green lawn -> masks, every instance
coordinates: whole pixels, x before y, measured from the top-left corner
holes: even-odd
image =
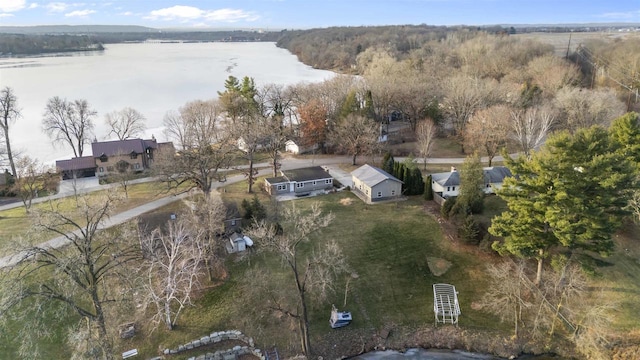
[[[500,260],[497,256],[483,253],[473,247],[452,243],[443,237],[439,225],[425,213],[422,197],[413,197],[404,202],[366,205],[351,193],[342,192],[329,195],[295,200],[295,206],[306,208],[317,201],[324,211],[334,213],[335,219],[331,225],[313,236],[303,255],[310,253],[314,245],[332,238],[340,244],[355,277],[350,279],[346,308],[353,313],[354,321],[342,334],[365,329],[378,329],[387,324],[409,328],[433,325],[432,284],[440,282],[454,284],[458,290],[462,313],[460,328],[510,335],[511,325],[497,322],[493,316],[471,307],[481,297],[487,284],[484,274],[485,264]],[[184,310],[175,330],[167,331],[161,326],[152,332],[148,322],[138,320],[139,335],[129,340],[121,340],[115,345],[118,352],[138,348],[141,359],[156,356],[161,349],[174,347],[214,331],[237,329],[254,338],[261,349],[277,346],[281,353],[290,354],[297,353],[299,348],[297,327],[286,319],[263,311],[264,299],[247,298],[245,280],[251,268],[264,269],[272,274],[274,286],[291,274],[283,268],[280,259],[269,252],[260,251],[242,259],[232,256],[226,259],[227,278],[214,284],[204,281],[205,287],[196,298],[195,305]],[[619,247],[609,260],[614,265],[602,270],[594,285],[594,291],[604,291],[606,296],[615,297],[621,305],[613,315],[616,326],[623,331],[638,331],[639,325],[636,315],[640,308],[636,300],[640,290],[640,246],[638,242],[639,227],[631,225],[616,238]],[[334,293],[327,301],[310,307],[311,333],[314,342],[318,342],[333,331],[328,325],[331,303],[343,309],[347,276],[336,280]],[[242,199],[254,197],[246,192],[246,183],[228,185],[221,193],[225,201],[240,204]],[[442,258],[452,263],[452,268],[437,278],[429,271],[427,257]],[[495,197],[488,197],[483,220],[489,219],[505,206]],[[54,358],[61,355],[61,335],[42,344]],[[17,347],[8,340],[0,348],[0,354],[12,354]],[[263,192],[256,191],[263,204],[270,209],[274,204]],[[159,215],[179,208],[174,206],[170,209],[161,209],[154,213]],[[193,355],[183,355],[171,359],[185,359]],[[293,202],[284,202],[277,206],[291,206]],[[259,239],[254,239],[259,248]]]

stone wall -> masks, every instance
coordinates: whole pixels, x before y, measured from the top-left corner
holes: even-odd
[[[237,330],[229,330],[227,331],[215,332],[172,349],[165,349],[163,353],[166,355],[178,354],[184,351],[195,349],[204,346],[217,343],[228,340],[237,340],[245,343],[247,346],[236,346],[231,349],[225,350],[220,350],[213,353],[209,353],[189,358],[189,360],[222,360],[242,355],[251,354],[256,356],[261,360],[265,360],[265,357],[260,350],[254,348],[254,340]]]

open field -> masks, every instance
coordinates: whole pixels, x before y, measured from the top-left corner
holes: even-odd
[[[613,41],[617,39],[631,37],[640,37],[640,34],[627,32],[594,32],[550,33],[539,33],[528,33],[511,35],[521,39],[529,39],[538,41],[552,45],[555,49],[554,53],[558,56],[566,56],[568,46],[571,53],[574,52],[579,45],[589,40],[596,40]],[[571,40],[569,41],[570,36],[571,36]]]

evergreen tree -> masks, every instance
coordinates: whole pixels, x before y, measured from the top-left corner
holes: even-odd
[[[413,195],[419,195],[423,194],[425,188],[425,184],[422,176],[422,172],[416,167],[411,170],[413,186]]]
[[[612,139],[617,150],[640,168],[640,119],[637,113],[633,112],[630,112],[613,121],[609,131]]]
[[[394,169],[395,161],[391,153],[387,152],[384,156],[382,164],[382,170],[383,170],[390,174],[395,176],[394,173]]]
[[[479,227],[472,214],[467,214],[465,215],[461,215],[462,220],[458,228],[458,235],[465,243],[477,245],[479,242],[479,233],[480,235]]]
[[[375,111],[373,103],[373,98],[371,90],[367,90],[365,94],[364,107],[362,110],[362,115],[375,120]]]
[[[349,115],[358,113],[360,109],[357,98],[355,90],[351,90],[347,95],[342,105],[340,112],[340,118],[345,118]]]
[[[522,157],[516,160],[505,158],[514,177],[505,179],[503,186],[497,193],[507,202],[507,210],[493,219],[490,234],[503,237],[504,241],[494,243],[492,247],[502,253],[509,253],[525,258],[535,258],[538,262],[536,282],[540,282],[542,277],[543,261],[554,250],[577,252],[585,251],[598,253],[604,256],[610,254],[614,246],[612,235],[620,226],[623,218],[627,213],[624,208],[628,200],[629,191],[637,186],[634,173],[634,166],[621,152],[616,151],[617,145],[603,128],[597,126],[587,129],[580,129],[573,135],[565,131],[549,137],[545,145],[529,159]]]
[[[433,200],[433,199],[432,178],[430,174],[429,177],[428,175],[424,184],[424,191],[423,196],[424,194],[424,199],[430,201],[428,200]]]
[[[255,193],[251,203],[252,214],[254,219],[258,221],[262,220],[266,218],[266,210],[265,208],[259,200],[257,195]]]
[[[403,183],[402,188],[403,194],[408,195],[414,195],[413,191],[414,191],[414,180],[410,169],[403,164],[401,164],[403,171],[403,179],[404,185]]]
[[[484,173],[478,154],[474,154],[466,158],[459,172],[460,178],[460,188],[458,197],[454,211],[459,214],[474,213],[478,213],[482,212],[484,195]]]

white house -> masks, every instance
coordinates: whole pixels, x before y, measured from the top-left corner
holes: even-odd
[[[401,194],[401,190],[403,182],[381,169],[365,164],[351,173],[353,182],[352,191],[367,203],[398,198]]]
[[[455,167],[452,167],[450,172],[438,173],[431,174],[432,182],[432,189],[433,193],[445,198],[458,196],[460,188],[460,177],[458,172]],[[509,169],[503,166],[495,166],[483,168],[484,178],[484,189],[485,194],[491,194],[495,193],[495,190],[501,188],[505,178],[512,176],[512,175]]]
[[[285,151],[289,153],[296,154],[302,154],[310,152],[315,150],[319,148],[317,144],[313,146],[303,146],[300,142],[299,140],[290,140],[292,139],[285,141]]]

